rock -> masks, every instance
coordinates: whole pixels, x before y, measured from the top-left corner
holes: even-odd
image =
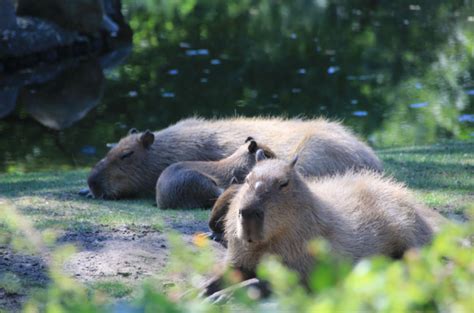
[[[74,44],[82,42],[86,45],[89,41],[86,37],[82,36],[75,32],[67,31],[52,23],[41,19],[28,17],[29,18],[18,18],[16,28],[4,29],[0,31],[0,59],[19,57],[50,50],[56,47],[61,47],[70,46]],[[15,62],[26,63],[36,61],[26,58],[19,59]],[[4,65],[8,68],[16,64],[9,64]]]
[[[51,21],[63,28],[74,31],[91,34],[98,33],[102,28],[104,12],[103,6],[101,0],[76,0],[72,1],[56,0],[18,0],[17,16],[29,16],[36,17]]]
[[[117,274],[121,276],[126,277],[130,276],[132,273],[132,269],[129,267],[124,267],[126,268],[122,268],[117,271]]]
[[[12,0],[0,0],[0,30],[5,29],[13,29],[17,27],[16,17],[15,12],[14,4]]]

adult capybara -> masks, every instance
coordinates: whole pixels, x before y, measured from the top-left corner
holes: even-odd
[[[245,177],[250,171],[256,163],[256,152],[261,148],[266,157],[270,158],[274,158],[275,154],[266,146],[258,144],[252,137],[248,137],[244,144],[228,157],[218,161],[187,161],[175,163],[166,168],[162,173],[159,178],[156,185],[156,203],[159,208],[207,208],[212,207],[219,195],[233,183],[242,183]]]
[[[131,133],[120,141],[93,169],[88,180],[90,189],[95,197],[114,198],[130,197],[145,193],[152,194],[155,190],[157,180],[162,171],[171,164],[182,161],[202,161],[219,160],[233,153],[241,144],[242,138],[253,137],[256,141],[271,145],[273,151],[281,158],[288,158],[296,153],[300,156],[297,169],[305,176],[322,176],[345,172],[350,169],[358,170],[366,168],[381,171],[383,166],[372,150],[349,130],[338,123],[322,119],[305,120],[301,119],[259,118],[236,118],[209,120],[197,118],[189,118],[158,132]]]
[[[263,154],[257,152],[258,161],[231,202],[225,221],[225,236],[228,245],[227,258],[231,267],[241,271],[245,279],[252,278],[261,257],[266,254],[278,255],[288,267],[298,272],[304,283],[314,266],[313,256],[309,253],[307,244],[311,239],[322,238],[328,241],[334,254],[356,261],[363,257],[378,254],[399,258],[407,249],[420,246],[429,242],[440,224],[444,220],[442,216],[418,203],[404,186],[373,172],[367,171],[356,173],[352,171],[339,175],[313,180],[306,180],[295,169],[296,159],[290,163],[280,160],[264,160]],[[214,281],[208,286],[207,293],[209,294],[219,289],[220,279]]]

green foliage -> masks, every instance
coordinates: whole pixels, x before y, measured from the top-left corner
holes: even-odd
[[[112,297],[117,298],[121,298],[125,297],[129,295],[133,292],[133,288],[130,286],[118,281],[100,281],[102,282],[95,283],[92,287],[93,289],[104,293]]]
[[[19,293],[22,287],[21,282],[17,275],[8,272],[6,273],[0,274],[0,289],[3,289],[6,294],[15,294]]]

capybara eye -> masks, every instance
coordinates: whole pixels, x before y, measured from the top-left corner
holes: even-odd
[[[121,155],[120,158],[122,160],[126,159],[126,158],[131,156],[134,152],[135,151],[131,151],[127,152]]]
[[[280,184],[279,188],[281,189],[286,187],[287,185],[288,187],[289,181],[289,180],[286,181]]]

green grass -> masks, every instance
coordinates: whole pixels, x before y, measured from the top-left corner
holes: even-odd
[[[92,200],[79,196],[77,192],[86,186],[85,182],[88,170],[84,169],[66,172],[44,172],[20,174],[6,174],[0,176],[0,196],[14,202],[22,213],[31,218],[39,229],[59,228],[78,229],[103,225],[113,225],[130,224],[149,225],[156,229],[162,230],[169,223],[185,221],[190,222],[207,220],[209,210],[170,210],[164,211],[157,209],[152,198],[147,199],[112,201]],[[376,151],[383,161],[387,173],[404,182],[418,194],[420,200],[444,213],[462,213],[469,203],[474,202],[474,142],[447,142],[429,146],[388,149]]]
[[[133,291],[133,287],[130,286],[118,281],[102,281],[96,283],[91,286],[91,288],[97,291],[102,292],[111,297],[116,298],[122,298],[131,295]]]
[[[157,209],[152,198],[148,199],[113,201],[93,200],[78,195],[78,191],[86,186],[85,180],[87,176],[87,169],[67,172],[45,172],[21,174],[9,174],[0,176],[0,193],[4,199],[11,200],[22,213],[32,219],[36,227],[42,230],[50,228],[63,228],[74,229],[91,228],[98,225],[116,225],[131,224],[148,225],[158,230],[163,230],[165,220],[172,223],[184,220],[191,222],[207,220],[208,211],[202,210],[181,210],[165,211]]]
[[[415,190],[421,201],[445,214],[462,214],[467,207],[474,202],[474,142],[447,142],[429,146],[421,146],[405,148],[386,149],[378,151],[378,155],[382,158],[386,171],[398,180],[406,183],[411,189]]]

